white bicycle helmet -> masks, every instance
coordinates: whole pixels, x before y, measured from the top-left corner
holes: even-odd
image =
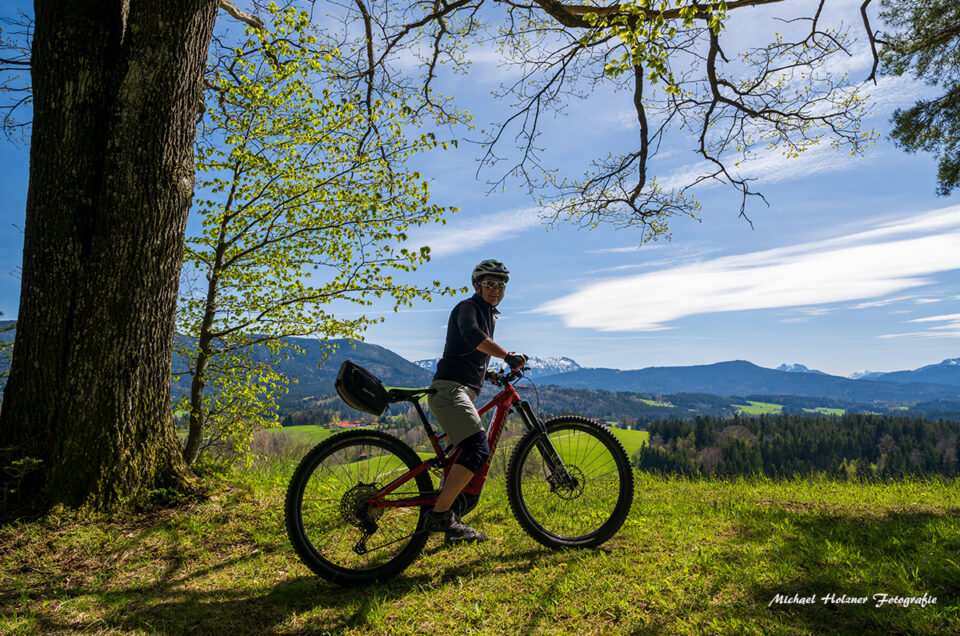
[[[472,273],[471,282],[474,283],[479,279],[485,275],[492,275],[500,277],[509,282],[509,271],[503,263],[497,260],[491,259],[487,259],[478,264],[474,269]]]

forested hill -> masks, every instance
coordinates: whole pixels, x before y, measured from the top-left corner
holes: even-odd
[[[668,420],[650,424],[650,445],[642,449],[635,458],[638,467],[646,471],[693,475],[790,477],[800,475],[826,474],[832,477],[893,478],[940,475],[952,477],[958,475],[958,440],[960,436],[960,422],[936,421],[872,414],[856,414],[840,418],[800,417],[784,415],[729,419],[701,417],[693,421]]]
[[[960,385],[960,358],[951,358],[936,364],[928,365],[917,369],[873,374],[867,379],[875,381],[907,383],[914,382],[947,384]]]
[[[289,339],[304,351],[301,355],[294,355],[279,364],[279,371],[288,377],[297,379],[297,383],[291,383],[289,392],[281,402],[288,407],[306,397],[321,395],[332,395],[334,391],[334,382],[339,368],[343,361],[349,359],[369,370],[388,386],[416,387],[430,385],[432,374],[388,349],[380,346],[363,342],[338,339],[328,343],[337,347],[332,353],[321,343],[315,339]],[[189,380],[184,377],[174,387],[174,394],[181,394],[189,390]],[[175,371],[188,368],[185,360],[175,358],[173,367]],[[330,356],[326,361],[322,360],[325,352]]]

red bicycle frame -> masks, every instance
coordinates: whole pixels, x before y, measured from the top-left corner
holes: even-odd
[[[399,499],[385,499],[388,495],[418,475],[436,466],[443,466],[445,478],[461,452],[459,448],[442,448],[440,441],[446,437],[445,433],[438,433],[430,426],[417,397],[409,399],[414,405],[425,427],[436,456],[431,457],[383,488],[367,501],[371,508],[384,508],[410,506],[433,506],[439,494],[437,491],[424,495]],[[482,490],[510,409],[521,400],[511,383],[507,383],[500,392],[488,403],[477,411],[481,416],[492,408],[496,407],[496,411],[487,435],[491,455],[477,471],[472,479],[461,493],[471,495],[479,495]],[[445,453],[453,451],[448,458]]]

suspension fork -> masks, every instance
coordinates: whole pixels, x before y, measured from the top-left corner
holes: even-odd
[[[570,473],[557,453],[547,434],[546,426],[535,413],[526,400],[520,400],[513,407],[520,417],[528,431],[534,432],[536,436],[535,444],[548,469],[547,479],[551,486],[551,492],[559,487],[572,488],[577,487],[577,479]]]

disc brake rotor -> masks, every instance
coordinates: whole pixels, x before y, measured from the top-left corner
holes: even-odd
[[[571,500],[576,499],[582,495],[585,481],[583,473],[577,466],[571,465],[566,465],[565,468],[571,479],[568,481],[564,479],[563,482],[554,484],[551,480],[551,492],[558,497],[565,500]]]

